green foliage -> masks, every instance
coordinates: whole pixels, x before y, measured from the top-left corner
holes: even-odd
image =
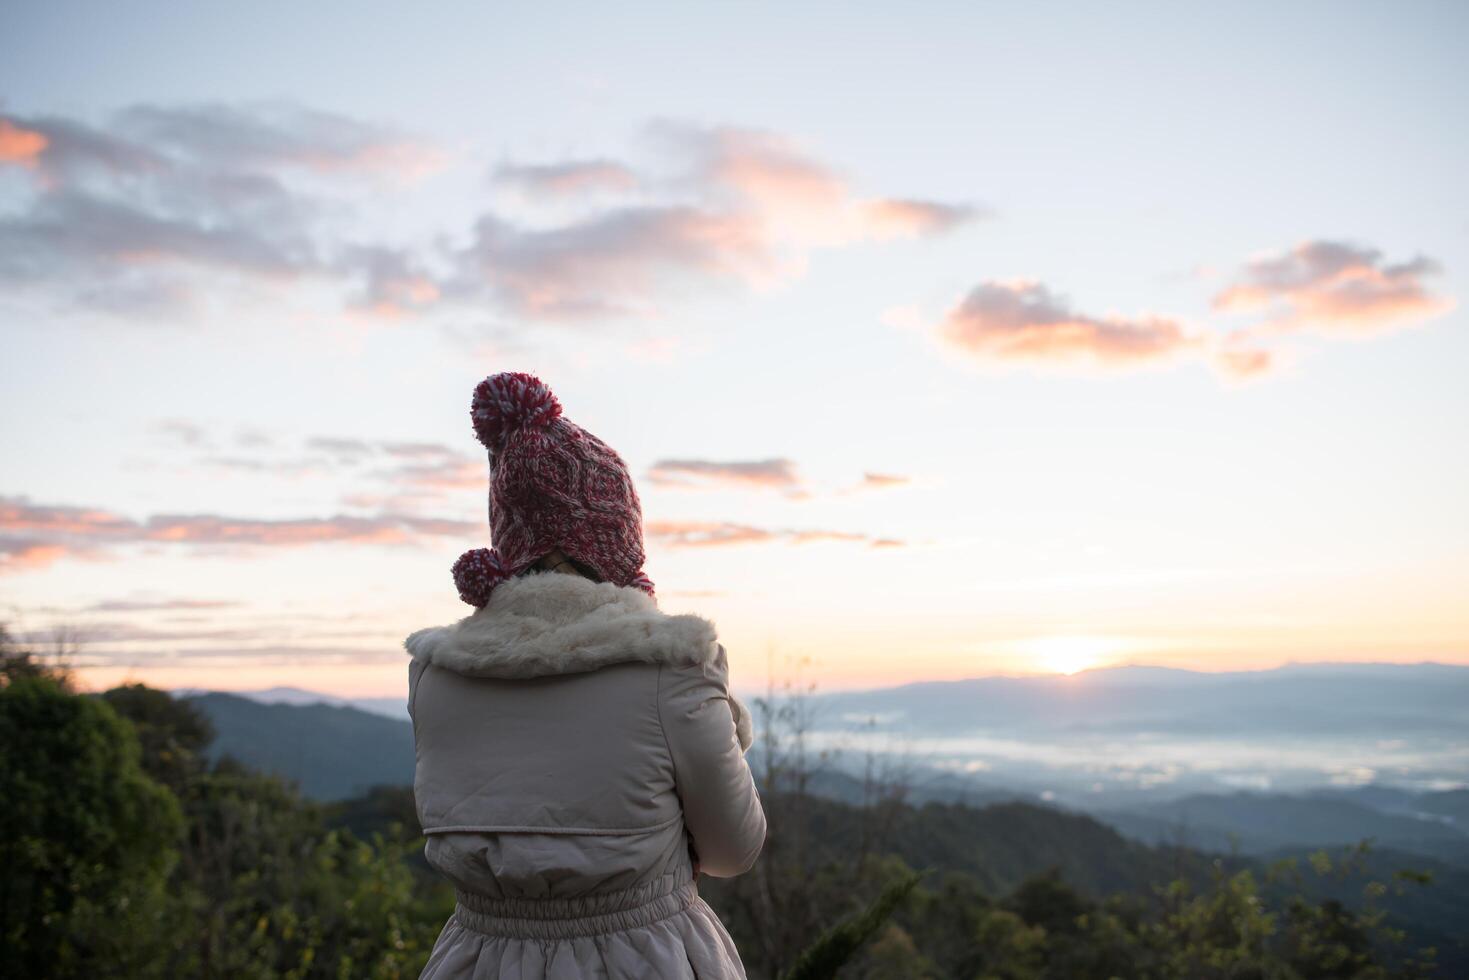
[[[452,888],[424,866],[410,788],[381,786],[358,798],[324,805],[303,798],[296,785],[221,755],[208,767],[213,731],[196,705],[135,684],[95,697],[73,693],[65,670],[14,649],[0,628],[0,959],[6,977],[396,978],[417,976],[454,904]],[[728,923],[754,978],[881,980],[1326,980],[1406,980],[1436,975],[1434,949],[1411,949],[1402,908],[1445,914],[1459,895],[1413,905],[1435,876],[1387,864],[1366,845],[1270,864],[1135,846],[1085,817],[1016,804],[975,809],[942,805],[890,807],[883,846],[869,851],[851,806],[809,798],[787,807],[779,792],[767,791],[762,802],[780,817],[751,876],[700,883]],[[919,881],[941,866],[929,888]],[[877,894],[865,907],[854,896]]]
[[[1405,932],[1385,917],[1383,903],[1421,888],[1429,877],[1418,871],[1373,871],[1364,845],[1270,868],[1245,860],[1175,855],[1180,873],[1158,877],[1158,883],[1100,894],[1076,885],[1057,867],[1042,868],[999,890],[988,886],[987,862],[958,860],[913,890],[865,944],[850,942],[853,896],[870,894],[912,873],[903,859],[891,854],[862,863],[825,855],[802,878],[787,868],[762,867],[771,855],[763,855],[752,876],[700,885],[728,924],[753,980],[790,976],[790,971],[768,967],[774,947],[764,943],[749,909],[766,900],[758,882],[776,883],[787,919],[809,907],[822,925],[805,936],[824,936],[802,954],[798,967],[849,980],[1129,980],[1318,980],[1401,980],[1461,974],[1435,971],[1432,949],[1411,949]],[[1023,811],[1004,807],[988,821],[993,832],[1016,836]],[[827,823],[815,823],[805,831],[807,840],[845,839]],[[1033,836],[1033,852],[1072,855],[1064,844],[1049,848]],[[970,842],[975,853],[996,848],[995,836]],[[773,860],[787,860],[787,843],[777,839]],[[807,817],[820,821],[827,809],[814,804]],[[1354,902],[1335,898],[1331,888],[1355,895]],[[945,807],[939,813],[947,824],[957,816]],[[784,805],[767,794],[766,808]],[[1151,867],[1168,865],[1155,853]]]
[[[909,874],[886,886],[875,900],[861,913],[843,920],[830,928],[802,953],[793,967],[783,976],[782,980],[826,980],[835,976],[838,969],[849,960],[862,944],[872,937],[896,907],[915,887],[925,872]]]
[[[203,763],[214,731],[196,705],[136,684],[97,696],[72,693],[64,673],[6,644],[0,666],[0,839],[0,962],[7,977],[89,977],[392,978],[417,976],[454,904],[450,887],[413,870],[422,864],[416,826],[404,828],[404,794],[388,790],[347,809],[371,827],[364,839],[330,823],[338,812],[303,799],[295,786],[223,758],[211,770]]]
[[[0,690],[14,682],[26,678],[46,678],[63,690],[72,691],[73,680],[70,668],[62,656],[54,656],[49,659],[34,651],[20,647],[13,639],[8,627],[0,623]]]
[[[302,799],[295,788],[275,777],[258,774],[226,761],[195,782],[186,801],[190,830],[181,877],[191,901],[191,942],[177,951],[176,964],[181,974],[210,977],[416,977],[452,907],[452,895],[421,885],[406,861],[412,844],[374,834],[370,843],[324,824],[324,807]]]
[[[138,740],[130,725],[104,702],[71,694],[42,673],[14,674],[0,693],[0,868],[0,961],[11,976],[93,976],[102,973],[144,976],[156,973],[156,948],[164,922],[159,921],[165,879],[175,862],[183,823],[176,798],[142,771]]]
[[[214,737],[214,729],[207,717],[189,702],[174,698],[168,692],[136,684],[110,689],[100,696],[120,714],[131,722],[141,744],[143,766],[150,776],[177,793],[184,791],[188,783],[200,771],[202,754]]]

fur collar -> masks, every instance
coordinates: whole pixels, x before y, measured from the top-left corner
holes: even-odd
[[[667,615],[658,609],[653,598],[638,588],[596,582],[574,575],[541,571],[499,583],[485,606],[454,624],[417,630],[403,641],[411,657],[472,677],[522,678],[589,671],[610,663],[633,660],[650,662],[699,663],[715,657],[718,639],[713,622],[693,614]],[[741,750],[748,750],[753,741],[752,721],[744,704],[730,692]]]
[[[418,630],[406,638],[403,646],[414,657],[465,675],[516,678],[585,671],[625,660],[702,662],[715,654],[716,634],[713,623],[694,614],[668,615],[657,609],[654,599],[640,589],[595,582],[580,576],[545,572],[513,578],[496,586],[487,605],[454,624]]]
[[[546,674],[568,674],[632,660],[660,663],[698,664],[713,658],[718,646],[713,622],[690,612],[668,617],[642,589],[555,572],[535,572],[499,583],[483,607],[449,626],[431,626],[410,634],[402,643],[412,658],[472,677],[540,677]],[[746,705],[730,691],[729,699],[741,751],[748,751],[756,736]]]

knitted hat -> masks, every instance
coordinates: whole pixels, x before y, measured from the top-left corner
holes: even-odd
[[[531,374],[507,371],[487,377],[474,388],[470,414],[476,436],[487,449],[491,471],[487,509],[494,547],[468,550],[453,564],[452,572],[461,600],[483,608],[497,584],[517,575],[557,548],[605,581],[653,593],[653,583],[641,571],[644,559],[640,502],[624,460],[606,444],[562,416],[562,406],[547,386]]]

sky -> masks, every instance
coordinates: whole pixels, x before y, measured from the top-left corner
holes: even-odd
[[[288,685],[355,697],[406,691],[406,634],[467,616],[448,569],[464,549],[487,546],[488,462],[467,418],[473,386],[496,371],[529,371],[551,386],[568,417],[617,449],[642,496],[648,572],[663,610],[704,614],[719,628],[737,692],[795,680],[825,690],[1144,663],[1220,672],[1308,661],[1469,662],[1469,346],[1463,297],[1469,293],[1469,66],[1455,42],[1469,31],[1464,3],[1008,4],[388,4],[9,3],[0,14],[0,619],[31,644],[66,638],[83,683],[244,690]]]

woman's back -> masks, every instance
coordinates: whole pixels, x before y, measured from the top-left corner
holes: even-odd
[[[717,917],[697,895],[691,849],[705,873],[728,877],[749,869],[764,843],[765,817],[743,752],[750,743],[749,719],[728,690],[728,664],[711,624],[699,617],[663,615],[644,592],[572,576],[540,572],[502,583],[484,608],[454,626],[417,632],[404,643],[412,654],[409,701],[417,748],[415,794],[429,862],[456,886],[460,901],[424,973],[428,977],[744,977],[737,951]]]

